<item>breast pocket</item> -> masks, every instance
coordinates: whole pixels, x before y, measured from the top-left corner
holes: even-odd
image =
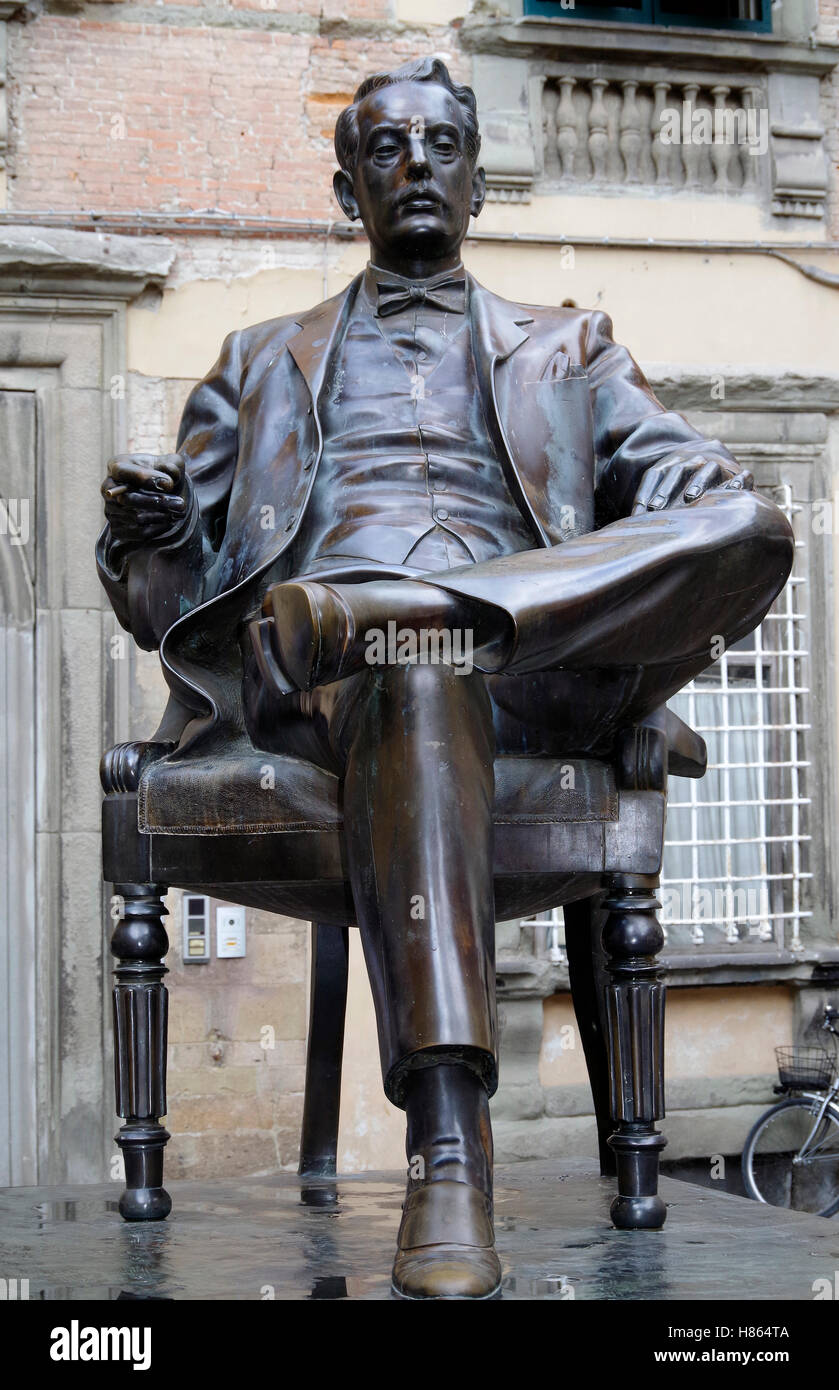
[[[594,527],[594,460],[593,427],[589,380],[584,368],[573,364],[568,375],[558,379],[519,384],[511,411],[509,438],[523,472],[527,475],[529,492],[555,542],[591,531]]]

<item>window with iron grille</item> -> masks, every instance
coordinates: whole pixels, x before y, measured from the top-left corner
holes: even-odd
[[[569,19],[594,19],[624,23],[639,23],[678,27],[696,27],[767,32],[771,30],[771,0],[626,0],[618,6],[603,0],[586,0],[580,3],[563,4],[561,0],[524,0],[524,15],[541,15]]]
[[[718,661],[669,702],[670,707],[707,740],[709,769],[701,782],[678,778],[670,782],[661,899],[668,947],[761,941],[794,951],[802,950],[801,925],[812,915],[808,905],[809,799],[807,793],[809,705],[807,678],[807,584],[802,564],[796,563],[789,583],[758,630],[720,655]],[[788,483],[769,490],[793,523],[801,510]],[[804,543],[797,541],[796,554],[798,562]]]
[[[790,580],[758,630],[730,648],[667,704],[707,741],[709,769],[702,780],[672,777],[669,786],[665,850],[659,898],[667,951],[694,955],[698,963],[705,950],[733,953],[771,943],[779,949],[799,953],[803,948],[802,929],[813,914],[810,905],[810,797],[808,793],[808,739],[811,729],[808,678],[808,614],[805,532],[797,520],[805,510],[788,482],[762,489],[783,509],[796,530],[796,560]],[[523,922],[535,930],[535,951],[560,964],[564,958],[564,927],[561,907]]]

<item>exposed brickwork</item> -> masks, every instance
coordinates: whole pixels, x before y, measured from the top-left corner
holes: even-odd
[[[115,19],[96,23],[84,16],[43,16],[34,24],[10,26],[9,85],[9,204],[10,208],[77,210],[95,208],[177,211],[213,208],[271,216],[324,217],[336,211],[330,190],[334,158],[331,142],[335,119],[363,73],[389,66],[426,50],[452,54],[455,69],[467,70],[462,55],[455,55],[453,30],[392,32],[382,26],[381,37],[353,39],[274,31],[132,24]],[[381,12],[380,0],[366,0],[355,8],[372,17]]]

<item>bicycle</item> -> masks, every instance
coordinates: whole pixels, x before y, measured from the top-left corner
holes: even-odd
[[[821,1029],[832,1036],[832,1055],[822,1047],[776,1047],[780,1083],[773,1088],[776,1094],[786,1095],[757,1121],[747,1137],[742,1156],[742,1175],[747,1194],[758,1202],[828,1217],[839,1211],[839,1125],[837,1053],[839,1010],[828,1004],[824,1011]]]

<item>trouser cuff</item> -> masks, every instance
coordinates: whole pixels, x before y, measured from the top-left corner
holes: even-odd
[[[490,1052],[470,1045],[442,1044],[409,1053],[390,1068],[384,1079],[384,1091],[389,1101],[400,1109],[405,1109],[405,1099],[408,1078],[412,1072],[442,1064],[453,1064],[466,1066],[481,1080],[489,1097],[494,1095],[498,1086],[498,1066],[496,1057]]]

